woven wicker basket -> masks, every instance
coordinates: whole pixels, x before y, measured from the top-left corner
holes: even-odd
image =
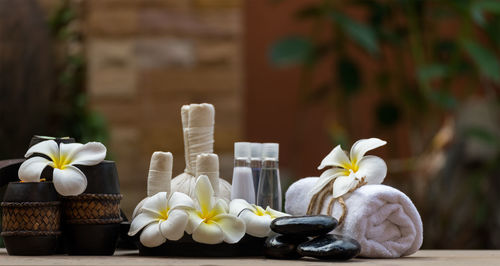
[[[88,181],[86,190],[81,195],[62,198],[62,210],[64,226],[65,246],[69,255],[111,255],[115,252],[116,245],[120,231],[120,223],[122,219],[119,206],[122,196],[119,189],[119,179],[114,161],[104,161],[96,165],[88,166],[78,166],[80,170],[84,173]]]
[[[61,234],[60,229],[60,202],[3,202],[1,205],[3,210],[2,223],[2,236],[8,236],[21,235],[26,236],[49,235],[57,235]]]
[[[65,225],[65,229],[64,233],[66,240],[66,246],[68,254],[73,255],[112,255],[115,249],[119,233],[121,218],[119,205],[122,195],[120,194],[84,194],[77,196],[63,198],[63,213]]]
[[[58,196],[51,182],[37,182],[29,183],[10,182],[5,193],[4,202],[0,203],[3,210],[2,223],[2,231],[1,235],[4,239],[7,250],[10,255],[46,255],[55,254],[57,248],[59,235],[61,235],[61,203],[58,199]]]
[[[63,206],[65,221],[68,224],[105,224],[120,223],[122,220],[119,206],[122,195],[120,194],[83,194],[78,196],[66,197],[64,199],[64,208]]]

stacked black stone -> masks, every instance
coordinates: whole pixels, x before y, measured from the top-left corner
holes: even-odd
[[[267,257],[278,259],[297,259],[305,256],[312,257],[323,260],[347,260],[352,258],[359,254],[361,248],[359,243],[355,240],[345,236],[329,234],[339,223],[335,218],[324,215],[316,215],[314,216],[290,216],[277,218],[271,224],[271,228],[277,235],[271,236],[266,239],[265,246],[265,253]]]

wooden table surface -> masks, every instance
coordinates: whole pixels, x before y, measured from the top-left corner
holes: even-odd
[[[201,265],[205,266],[222,265],[246,265],[250,266],[271,265],[284,265],[288,266],[299,265],[332,265],[332,262],[309,259],[295,260],[283,261],[285,260],[272,260],[259,257],[249,258],[191,258],[169,257],[145,257],[139,256],[137,251],[117,251],[114,256],[69,256],[65,255],[32,257],[18,256],[8,256],[5,249],[0,249],[0,265],[112,265],[118,265],[122,266],[133,265]],[[411,256],[397,259],[370,259],[358,258],[350,260],[346,262],[335,262],[335,264],[349,264],[357,266],[372,265],[430,265],[434,266],[449,265],[457,266],[464,265],[500,265],[500,250],[422,250]]]

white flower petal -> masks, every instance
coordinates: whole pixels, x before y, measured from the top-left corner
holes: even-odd
[[[350,152],[350,156],[351,162],[353,165],[357,164],[368,151],[375,149],[382,146],[386,144],[387,142],[379,139],[377,138],[371,138],[367,139],[362,139],[355,142],[352,146]]]
[[[153,223],[145,227],[140,236],[140,241],[144,246],[149,247],[155,247],[159,246],[165,242],[166,242],[166,240],[162,235],[160,231],[159,224],[157,223]]]
[[[212,218],[214,223],[218,224],[224,235],[224,241],[231,244],[236,243],[242,238],[245,234],[246,227],[244,221],[239,218],[235,216],[227,214],[219,214]]]
[[[189,220],[188,224],[186,228],[186,232],[189,234],[193,234],[193,233],[205,220],[202,216],[204,215],[198,210],[194,209],[191,209],[187,211],[189,215]],[[204,217],[208,216],[212,216],[208,214],[213,212],[217,214],[222,213],[226,213],[226,209],[225,211],[227,205],[224,200],[220,199],[218,199],[214,207],[209,209],[207,213]]]
[[[186,228],[186,232],[191,235],[204,220],[200,216],[198,211],[196,210],[189,210],[187,212],[189,216],[189,220]]]
[[[59,147],[57,143],[53,140],[46,140],[48,141],[43,141],[38,143],[30,148],[28,150],[25,155],[26,159],[35,153],[40,153],[45,155],[52,159],[54,162],[54,159],[59,157]]]
[[[310,195],[314,195],[321,191],[324,187],[328,185],[331,181],[340,176],[345,175],[346,170],[342,168],[332,168],[324,171],[321,175],[316,182],[314,186],[310,191]]]
[[[169,201],[168,202],[168,206],[171,210],[174,209],[180,208],[185,209],[191,209],[195,207],[194,204],[193,200],[187,195],[183,193],[179,192],[174,192],[170,197]]]
[[[60,143],[61,154],[67,154],[66,162],[69,164],[82,165],[95,165],[103,161],[106,155],[106,147],[102,143],[96,142],[90,142],[83,145],[68,144]]]
[[[265,211],[266,213],[270,215],[272,219],[285,216],[290,216],[289,214],[278,211],[277,211],[273,209],[268,206],[267,207]]]
[[[357,180],[355,179],[354,175],[351,175],[347,176],[341,176],[337,178],[334,182],[333,187],[333,198],[337,198],[347,193],[350,189],[354,188],[357,184]]]
[[[69,164],[69,159],[74,155],[72,154],[84,145],[80,143],[61,143],[59,147],[59,158],[65,161],[66,161],[67,164]]]
[[[19,179],[25,182],[40,182],[40,178],[43,171],[50,161],[42,157],[35,156],[35,157],[29,159],[23,162],[20,167],[18,171],[18,173]]]
[[[231,201],[229,207],[229,213],[235,216],[239,216],[242,211],[246,209],[250,210],[252,212],[254,211],[254,207],[245,200],[243,199],[235,199]]]
[[[146,226],[152,223],[157,221],[156,217],[149,213],[142,213],[138,215],[132,220],[128,234],[129,236],[133,236],[141,230]]]
[[[227,213],[228,211],[228,206],[225,200],[218,198],[216,199],[215,200],[215,204],[212,209],[212,211],[218,214],[221,213]]]
[[[207,223],[203,222],[199,224],[199,225],[194,231],[192,235],[193,240],[200,243],[209,244],[217,244],[223,242],[225,236],[218,224],[213,222],[211,223]]]
[[[167,192],[160,192],[146,199],[143,206],[142,207],[142,211],[148,211],[157,214],[158,216],[161,215],[161,211],[166,210],[167,210],[168,206],[167,197]]]
[[[387,166],[383,159],[376,156],[365,156],[358,162],[359,168],[355,175],[359,178],[365,177],[365,181],[369,184],[381,184],[385,178],[387,173]]]
[[[142,213],[141,207],[142,208],[146,200],[150,198],[149,197],[145,197],[147,198],[142,199],[137,205],[134,210],[132,215],[132,219],[134,218],[141,213]]]
[[[78,195],[84,192],[87,186],[87,181],[86,177],[79,169],[74,166],[69,165],[69,166],[62,170],[54,167],[53,177],[53,181],[56,191],[60,194],[64,196],[73,196]]]
[[[318,165],[318,170],[322,170],[324,168],[328,166],[335,166],[337,167],[348,168],[345,166],[350,164],[350,163],[349,159],[346,154],[342,149],[340,145],[338,145],[323,159],[320,165],[319,167]]]
[[[188,221],[188,215],[185,210],[176,209],[169,211],[168,219],[160,223],[160,231],[163,236],[164,237],[169,240],[174,240],[172,241],[178,240],[183,237]]]
[[[246,233],[253,236],[258,237],[264,237],[268,236],[271,231],[270,227],[270,223],[274,220],[268,215],[260,216],[251,211],[247,209],[242,212],[239,217],[245,222],[246,226]]]
[[[197,180],[196,182],[195,189],[197,199],[201,212],[205,214],[209,212],[213,205],[213,193],[214,193],[210,182],[207,176],[205,175],[200,175]]]

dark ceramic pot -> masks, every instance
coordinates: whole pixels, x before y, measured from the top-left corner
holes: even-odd
[[[29,148],[43,141],[50,140],[54,140],[58,145],[62,143],[75,143],[75,139],[70,137],[56,137],[46,136],[34,135],[31,140],[29,144]],[[64,244],[65,235],[64,234],[64,222],[61,225],[61,230],[63,233],[59,238],[59,243],[58,247],[57,254],[65,254],[66,252]],[[42,176],[46,178],[47,180],[51,181],[53,177],[53,168],[47,165],[42,172]],[[29,157],[31,158],[37,156],[45,157],[47,159],[51,159],[45,155],[36,153]]]
[[[0,187],[7,186],[10,182],[14,182],[19,181],[18,175],[18,171],[20,166],[25,160],[26,159],[11,159],[7,160],[4,160],[0,161]],[[0,198],[3,198],[3,194],[2,196]]]
[[[119,191],[119,181],[115,163],[111,161],[104,161],[99,164],[94,166],[77,166],[86,175],[88,183],[86,190],[81,195],[63,198],[63,205],[65,245],[68,254],[73,255],[113,255],[116,248],[117,241],[120,233],[120,224],[122,220],[119,205],[122,196]]]
[[[2,204],[2,234],[7,251],[9,255],[48,255],[55,254],[58,244],[58,238],[61,233],[60,228],[60,203],[56,190],[51,182],[11,182],[8,186]]]
[[[120,234],[117,247],[118,249],[133,250],[137,250],[137,247],[135,243],[135,239],[133,236],[129,236],[128,233],[129,232],[131,223],[127,221],[126,222],[126,218],[122,212],[122,218],[125,220],[121,222],[120,227]]]
[[[170,241],[168,240],[163,244],[157,247],[151,248],[143,246],[139,240],[140,232],[135,236],[136,244],[139,248],[139,254],[145,256],[170,256],[193,257],[231,257],[254,256],[262,256],[264,253],[264,246],[265,238],[254,237],[246,234],[238,243],[232,244],[225,243],[215,244],[203,244],[194,241],[191,236],[185,233],[183,237],[176,241]]]

